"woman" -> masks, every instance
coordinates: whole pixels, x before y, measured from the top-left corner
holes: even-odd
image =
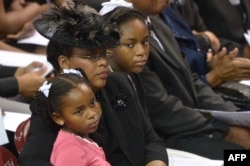
[[[38,20],[35,24],[38,31],[46,37],[51,38],[47,50],[48,59],[59,73],[65,68],[79,68],[83,69],[92,86],[96,93],[97,98],[99,98],[103,113],[98,130],[90,137],[95,141],[104,149],[107,159],[111,165],[124,166],[135,165],[133,166],[143,165],[166,166],[168,162],[168,158],[164,144],[154,131],[149,121],[141,109],[140,104],[136,101],[136,97],[133,92],[134,91],[130,85],[123,81],[124,77],[118,74],[116,78],[111,81],[107,81],[107,86],[104,90],[100,90],[105,84],[108,77],[108,66],[107,59],[110,54],[106,54],[106,48],[112,48],[117,46],[119,34],[109,29],[105,24],[102,17],[94,13],[85,6],[75,5],[75,8],[69,11],[62,9],[53,11],[54,13],[45,15],[43,19]],[[58,131],[58,126],[49,129],[37,115],[33,112],[31,120],[31,125],[30,134],[26,144],[19,158],[20,165],[37,165],[38,163],[44,165],[50,165],[49,160],[53,142],[54,142]],[[46,32],[55,32],[51,34]],[[89,12],[81,12],[87,10]]]

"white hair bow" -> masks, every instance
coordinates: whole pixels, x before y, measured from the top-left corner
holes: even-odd
[[[50,82],[49,85],[47,81],[45,81],[41,87],[39,88],[39,92],[40,90],[48,99],[49,94],[49,90],[50,90],[52,84]]]
[[[111,0],[108,2],[103,2],[101,5],[103,6],[101,10],[99,12],[100,15],[104,15],[112,11],[117,7],[122,6],[126,7],[133,8],[133,7],[132,3],[127,2],[123,0]]]
[[[63,69],[63,73],[69,74],[73,73],[71,74],[75,74],[83,78],[83,76],[80,71],[73,69]]]

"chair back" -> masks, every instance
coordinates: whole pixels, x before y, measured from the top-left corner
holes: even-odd
[[[24,145],[26,142],[29,130],[30,130],[30,118],[27,119],[19,124],[14,134],[14,143],[17,151],[20,155],[21,150],[23,149]]]
[[[0,146],[0,166],[18,166],[18,162],[17,158],[14,154],[4,147]]]

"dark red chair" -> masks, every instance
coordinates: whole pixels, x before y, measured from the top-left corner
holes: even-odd
[[[7,149],[4,147],[0,146],[0,166],[18,166],[18,161],[15,155]]]
[[[14,142],[17,152],[20,153],[23,148],[24,145],[27,139],[28,134],[30,127],[30,118],[28,118],[28,119],[20,123],[17,128],[14,135]]]

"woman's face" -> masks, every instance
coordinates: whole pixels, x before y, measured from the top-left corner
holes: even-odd
[[[121,25],[120,26],[121,39],[120,40],[121,45],[113,50],[113,57],[110,64],[114,64],[116,66],[111,66],[114,70],[118,70],[124,72],[131,73],[129,72],[137,73],[141,72],[146,64],[149,54],[149,33],[145,23],[138,19],[133,19]]]
[[[104,87],[105,86],[108,74],[108,64],[107,60],[105,56],[106,55],[106,51],[105,49],[101,49],[89,50],[81,48],[73,48],[73,53],[72,57],[69,58],[65,56],[59,56],[58,60],[60,65],[62,69],[67,68],[81,68],[86,74],[94,90],[98,90]]]

